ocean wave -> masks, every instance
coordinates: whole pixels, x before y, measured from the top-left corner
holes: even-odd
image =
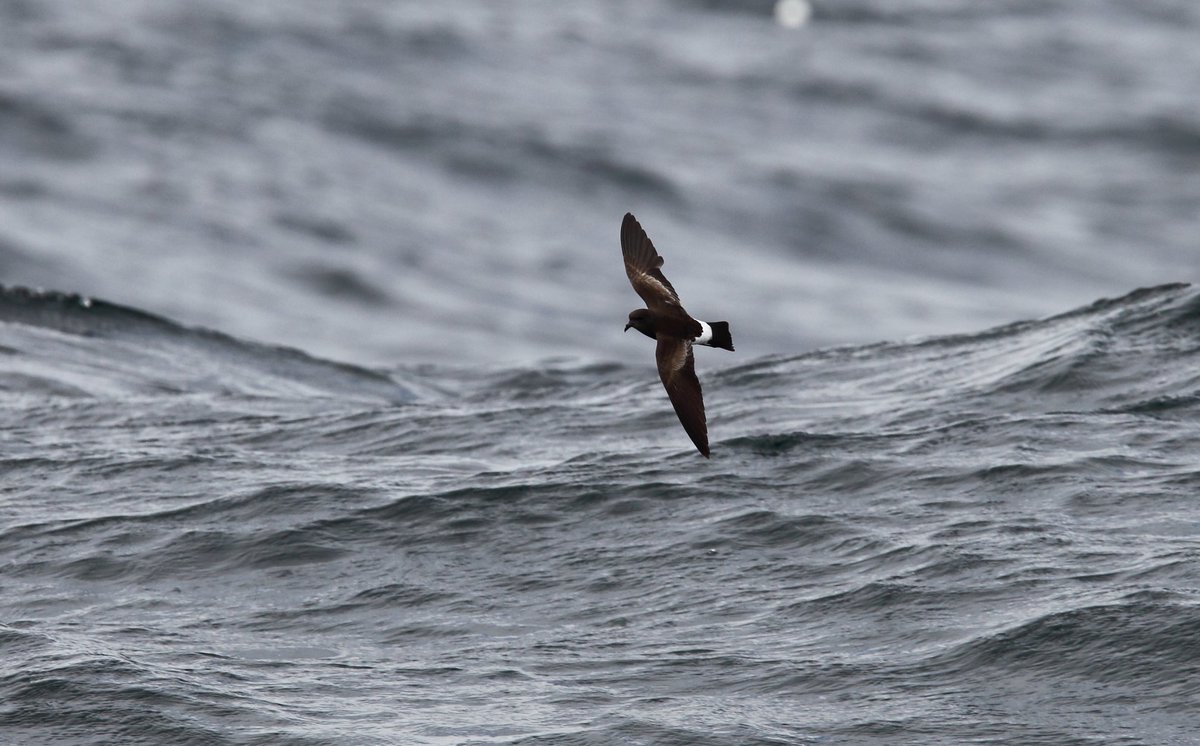
[[[1162,695],[1142,704],[1155,708],[1200,699],[1200,668],[1196,663],[1196,644],[1200,637],[1200,609],[1193,605],[1124,603],[1096,605],[1048,613],[1005,630],[986,635],[958,646],[926,664],[931,667],[952,669],[956,675],[970,677],[977,670],[993,670],[998,667],[1015,669],[1042,677],[1042,686],[1049,686],[1049,680],[1077,678],[1124,687],[1145,687]]]
[[[464,178],[505,183],[554,183],[589,193],[602,189],[615,189],[674,204],[683,203],[680,191],[666,174],[630,160],[605,143],[558,139],[534,123],[505,125],[483,124],[455,117],[381,109],[380,103],[364,97],[343,95],[329,101],[322,119],[324,125],[331,133],[352,137],[386,149],[419,152],[422,156],[435,158],[450,171]]]
[[[36,95],[0,90],[0,152],[4,152],[7,158],[15,160],[28,157],[32,153],[45,158],[70,161],[88,158],[96,151],[96,145],[77,125],[73,118],[60,112],[53,104],[41,100]]]
[[[356,398],[397,403],[414,401],[418,394],[383,373],[347,364],[317,359],[297,349],[242,341],[217,331],[187,327],[144,311],[77,295],[0,286],[0,323],[8,325],[8,353],[4,356],[8,391],[72,394],[97,394],[116,391],[145,394],[210,392],[228,395]]]
[[[388,376],[176,324],[152,314],[68,295],[9,289],[0,294],[1,369],[7,388],[3,560],[21,626],[0,627],[0,646],[29,662],[24,679],[0,679],[12,719],[47,729],[53,717],[32,703],[39,690],[80,722],[115,701],[113,727],[156,734],[179,716],[221,743],[221,717],[207,709],[212,688],[229,688],[229,717],[242,722],[267,700],[292,713],[313,685],[281,698],[295,680],[350,676],[356,718],[376,718],[378,701],[360,693],[362,671],[376,674],[388,703],[402,690],[441,704],[400,727],[425,738],[445,726],[447,689],[466,696],[501,685],[533,688],[518,700],[535,707],[546,690],[577,704],[599,690],[630,717],[597,716],[574,735],[472,721],[470,733],[508,742],[600,742],[616,733],[653,733],[661,740],[731,742],[712,713],[697,708],[686,723],[637,697],[646,685],[692,708],[715,689],[755,701],[839,699],[854,707],[813,728],[829,736],[878,742],[916,729],[910,698],[932,696],[926,715],[955,704],[963,688],[993,686],[1047,703],[1063,691],[1083,710],[1103,703],[1094,688],[1140,698],[1147,712],[1171,714],[1195,703],[1200,672],[1179,664],[1194,646],[1195,433],[1184,404],[1197,396],[1198,293],[1186,285],[1151,287],[1053,316],[965,334],[766,357],[703,372],[714,459],[698,459],[679,429],[653,368],[559,359],[504,366],[402,366]],[[87,626],[92,617],[142,625],[139,657],[126,667],[41,665],[38,659],[66,654],[65,628],[102,652],[121,635]],[[162,627],[175,636],[161,655],[187,672],[167,682],[146,662],[145,636]],[[1033,743],[1068,743],[1083,721],[1027,723],[1021,731]],[[260,727],[275,741],[306,737],[305,725],[269,716]],[[151,693],[169,697],[136,721],[122,702]],[[47,397],[29,376],[78,387],[77,394]],[[437,395],[391,398],[397,379]],[[771,742],[765,725],[741,730],[738,742]],[[197,368],[231,372],[232,381],[196,377]],[[274,381],[290,375],[315,379],[299,387]],[[388,734],[371,732],[363,741],[387,744]]]
[[[1143,289],[1041,320],[1023,321],[975,333],[860,347],[833,348],[795,356],[771,358],[738,366],[718,374],[723,384],[762,386],[768,379],[788,394],[780,398],[780,408],[793,421],[805,411],[820,419],[830,416],[850,422],[860,418],[878,425],[881,411],[891,411],[894,424],[910,426],[928,414],[936,417],[941,428],[947,407],[957,408],[963,415],[1137,409],[1172,401],[1189,402],[1200,390],[1200,376],[1190,361],[1200,349],[1200,322],[1196,319],[1200,294],[1190,286],[1176,284]],[[762,434],[745,444],[785,449],[821,444],[820,436],[797,432],[789,434]]]

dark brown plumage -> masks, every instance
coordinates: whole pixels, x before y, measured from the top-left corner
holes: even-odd
[[[627,213],[622,224],[621,241],[626,272],[635,291],[648,307],[631,312],[625,329],[634,328],[657,341],[656,356],[658,372],[681,424],[701,454],[707,459],[710,455],[702,390],[694,367],[693,344],[700,344],[734,350],[727,322],[701,322],[691,317],[684,309],[674,288],[661,272],[663,260],[634,216]]]

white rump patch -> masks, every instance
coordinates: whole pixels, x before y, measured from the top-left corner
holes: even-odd
[[[708,344],[713,339],[713,331],[709,324],[702,321],[698,321],[701,327],[701,334],[693,340],[693,344]]]

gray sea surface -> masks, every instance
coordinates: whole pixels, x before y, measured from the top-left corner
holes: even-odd
[[[779,22],[773,2],[706,0],[493,3],[0,0],[0,744],[555,744],[1122,744],[1200,744],[1200,291],[1190,286],[1200,266],[1200,7],[1191,2],[875,0],[816,1],[798,29]],[[635,213],[666,260],[664,270],[694,316],[730,322],[737,351],[697,349],[713,458],[697,455],[658,382],[650,340],[620,331],[637,299],[623,273],[618,236],[624,212]]]

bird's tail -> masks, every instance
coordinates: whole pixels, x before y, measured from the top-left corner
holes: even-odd
[[[733,344],[728,322],[724,321],[707,322],[712,331],[712,338],[707,344],[713,347],[734,351]]]

